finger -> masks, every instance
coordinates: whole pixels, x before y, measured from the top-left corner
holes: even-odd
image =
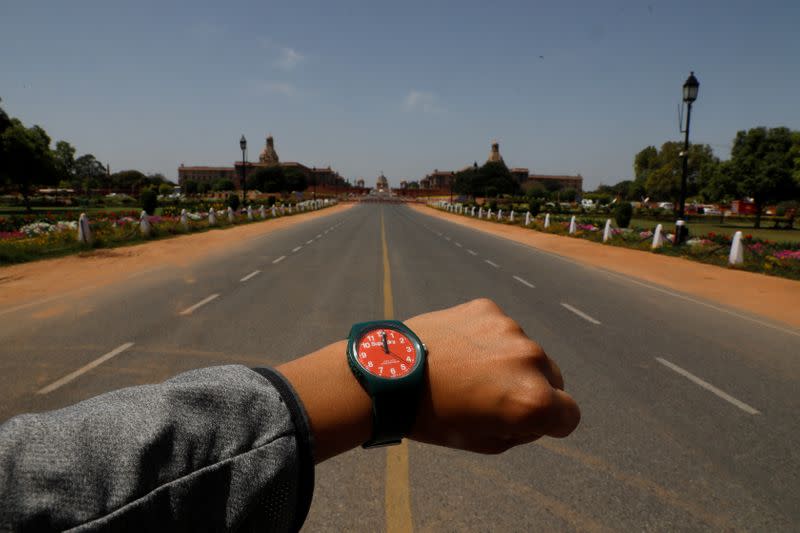
[[[572,433],[577,427],[581,418],[581,413],[576,401],[568,394],[562,390],[556,389],[553,392],[552,416],[548,417],[549,421],[548,427],[542,428],[544,434],[552,437],[561,438],[565,437]]]
[[[552,387],[562,390],[564,389],[564,380],[560,369],[556,363],[551,359],[547,355],[537,344],[534,349],[533,359],[535,367],[544,375]]]

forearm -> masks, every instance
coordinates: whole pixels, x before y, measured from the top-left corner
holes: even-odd
[[[279,521],[304,515],[302,495],[310,499],[313,486],[313,465],[307,439],[306,464],[302,465],[302,428],[298,428],[288,407],[294,396],[281,395],[264,376],[244,367],[229,366],[203,369],[182,374],[164,383],[114,391],[61,410],[17,417],[0,426],[0,528],[23,529],[111,528],[138,523],[142,528],[226,529]],[[277,488],[286,495],[287,505],[282,516],[270,515],[257,503]],[[290,525],[273,529],[293,529]]]
[[[348,366],[345,354],[346,342],[342,341],[328,346],[308,355],[277,367],[277,369],[291,384],[300,397],[310,420],[314,440],[315,462],[318,463],[360,445],[369,439],[372,429],[371,400],[358,383]]]

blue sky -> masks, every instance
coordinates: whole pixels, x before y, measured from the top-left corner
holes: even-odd
[[[273,133],[280,158],[318,166],[331,165],[348,178],[364,177],[370,184],[382,170],[395,186],[402,178],[417,179],[434,169],[455,169],[487,157],[491,140],[498,139],[506,163],[540,173],[582,173],[586,189],[631,177],[633,155],[645,146],[679,138],[677,115],[682,83],[692,69],[700,80],[700,96],[693,110],[692,141],[710,143],[719,157],[727,158],[735,131],[759,125],[800,127],[800,2],[563,1],[541,2],[268,2],[49,2],[4,0],[0,6],[0,105],[27,124],[42,124],[55,140],[68,139],[80,153],[90,152],[114,169],[135,168],[175,178],[179,163],[226,165],[241,157],[237,142],[243,132],[250,142],[249,159],[257,157],[267,133]]]

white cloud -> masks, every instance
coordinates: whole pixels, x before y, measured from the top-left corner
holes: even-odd
[[[276,64],[280,67],[286,69],[293,69],[306,58],[303,54],[292,48],[288,47],[282,47],[280,50],[280,54]]]
[[[439,105],[436,97],[433,93],[424,91],[412,90],[405,96],[404,104],[406,111],[421,111],[425,113],[437,113],[443,111]]]

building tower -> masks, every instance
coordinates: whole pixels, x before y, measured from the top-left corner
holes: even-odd
[[[499,151],[499,144],[497,141],[493,141],[491,145],[491,150],[487,162],[503,162],[503,159]]]
[[[383,191],[388,189],[388,181],[386,177],[381,173],[376,182],[377,189],[380,191]]]
[[[266,144],[259,157],[259,162],[263,164],[270,165],[279,165],[279,159],[277,154],[274,148],[274,139],[270,134],[266,139]]]

